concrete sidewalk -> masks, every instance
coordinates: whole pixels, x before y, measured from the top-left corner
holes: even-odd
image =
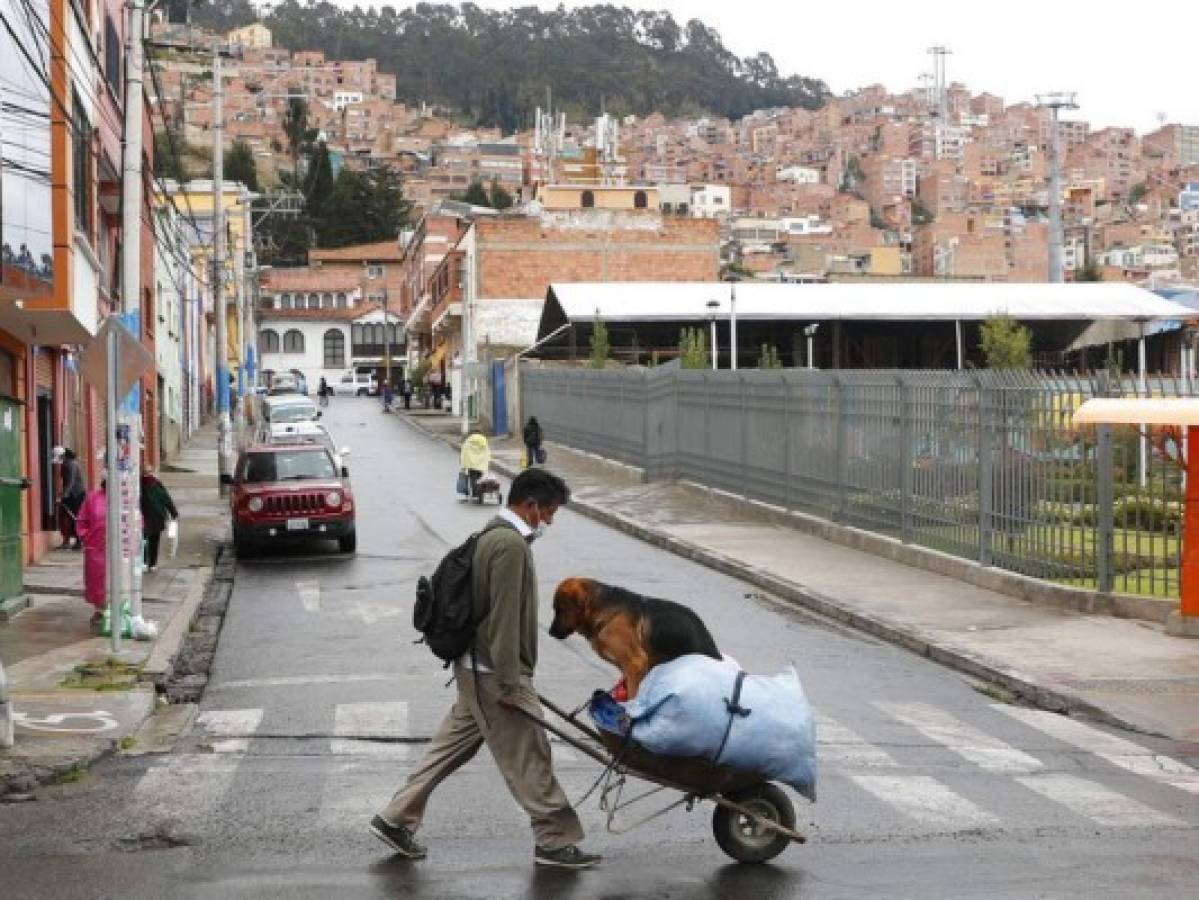
[[[900,645],[1011,692],[1041,708],[1080,714],[1126,728],[1199,743],[1199,641],[1167,636],[1160,624],[1042,606],[830,542],[769,521],[752,504],[691,485],[642,481],[641,471],[547,442],[548,467],[565,478],[573,490],[572,508],[646,541],[749,582],[781,600],[808,608]],[[460,419],[415,410],[401,417],[455,446],[460,439]],[[510,476],[519,471],[522,443],[495,437],[491,441],[495,470]]]
[[[35,785],[83,767],[129,740],[155,708],[157,687],[164,685],[206,590],[218,550],[227,539],[227,503],[218,496],[215,428],[203,428],[159,476],[170,491],[180,514],[180,543],[175,558],[161,557],[158,571],[143,576],[143,608],[146,617],[158,625],[158,637],[149,643],[124,639],[118,667],[111,664],[111,640],[99,637],[88,623],[93,609],[83,599],[83,553],[65,550],[54,550],[39,564],[26,567],[24,574],[29,606],[0,627],[0,650],[16,715],[15,747],[0,751],[0,796],[27,794]],[[97,688],[79,683],[95,679]]]

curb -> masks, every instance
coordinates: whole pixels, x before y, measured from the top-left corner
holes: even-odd
[[[802,608],[881,639],[952,669],[1002,688],[1034,706],[1054,712],[1085,716],[1105,724],[1144,734],[1156,734],[1067,691],[1044,686],[1028,675],[989,659],[938,645],[917,631],[893,625],[885,620],[864,615],[808,588],[687,542],[648,528],[626,517],[583,500],[571,499],[570,509],[637,539],[768,591],[788,604]],[[460,442],[426,428],[409,417],[401,416],[413,427],[453,448],[460,448]],[[509,478],[515,477],[518,471],[493,458],[491,468]]]
[[[174,662],[188,634],[208,585],[212,580],[216,559],[211,567],[191,580],[187,595],[155,643],[150,655],[140,674],[139,681],[152,683],[161,692],[172,673]]]
[[[217,547],[209,566],[193,580],[184,601],[155,643],[133,690],[142,690],[151,695],[146,714],[127,734],[137,734],[154,714],[157,700],[173,673],[174,664],[195,620],[209,586],[218,576],[218,570],[222,564],[222,544]],[[60,776],[76,768],[87,769],[118,751],[121,740],[119,736],[99,742],[81,753],[63,757],[50,764],[27,763],[24,771],[0,773],[0,804],[9,795],[26,794],[41,786],[54,783]],[[0,755],[0,765],[7,761]]]

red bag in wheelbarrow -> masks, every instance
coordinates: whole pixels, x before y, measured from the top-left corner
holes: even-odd
[[[766,780],[783,782],[814,802],[817,776],[814,716],[793,665],[773,677],[748,676],[735,662],[691,654],[651,668],[634,699],[624,705],[632,726],[632,738],[637,744],[654,753],[679,756],[697,756],[741,770],[759,773]]]

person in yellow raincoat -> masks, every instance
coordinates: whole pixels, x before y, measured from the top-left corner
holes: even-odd
[[[475,429],[463,442],[460,455],[461,471],[459,478],[459,493],[474,498],[478,482],[490,468],[491,457],[489,443],[484,435]]]

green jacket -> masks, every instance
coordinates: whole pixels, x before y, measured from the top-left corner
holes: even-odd
[[[536,575],[530,546],[509,523],[497,517],[489,523],[487,531],[478,539],[472,564],[472,600],[476,623],[476,648],[478,664],[493,671],[502,690],[511,691],[517,687],[522,676],[532,678],[537,662],[537,619],[538,603]]]

